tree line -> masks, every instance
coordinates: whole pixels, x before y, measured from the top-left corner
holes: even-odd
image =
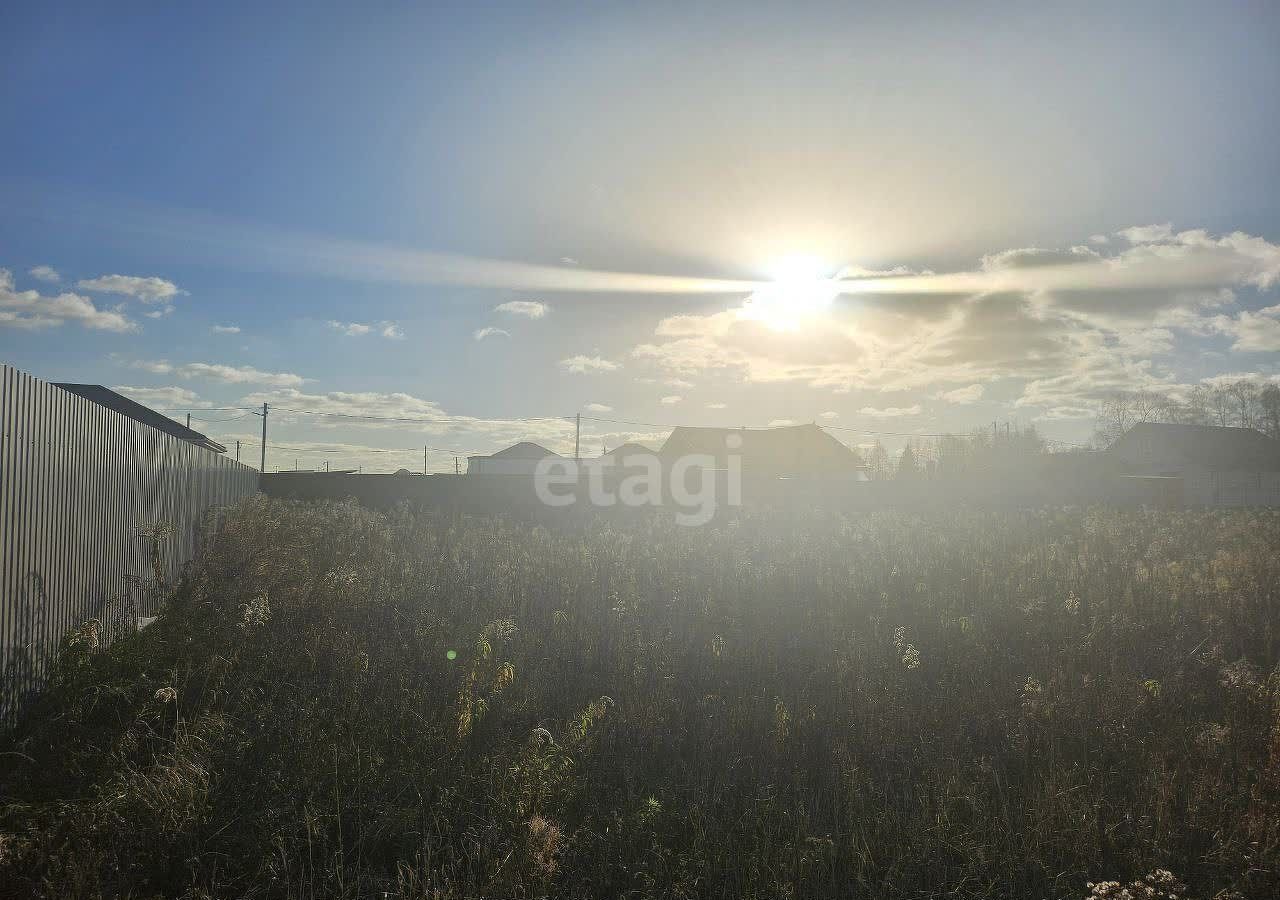
[[[1094,443],[1107,447],[1137,423],[1195,424],[1256,429],[1274,438],[1280,438],[1280,386],[1251,379],[1195,385],[1184,391],[1161,392],[1153,390],[1119,391],[1109,395],[1099,404]]]

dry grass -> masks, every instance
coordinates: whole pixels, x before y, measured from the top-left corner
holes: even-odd
[[[655,518],[554,531],[492,520],[458,520],[256,500],[235,510],[151,629],[103,650],[86,632],[66,642],[58,682],[0,758],[0,896],[491,897],[1081,897],[1143,884],[1185,897],[1280,896],[1280,739],[1276,671],[1280,646],[1280,517],[1273,513],[1048,512],[751,516],[718,528],[679,530]]]

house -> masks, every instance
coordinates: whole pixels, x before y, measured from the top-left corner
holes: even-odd
[[[534,475],[539,462],[545,459],[561,459],[559,455],[535,443],[524,441],[488,456],[468,456],[467,474],[521,475],[530,476]]]
[[[656,456],[656,452],[650,448],[637,442],[626,442],[615,448],[604,453],[601,458],[611,458],[621,465],[627,458],[640,456],[647,457]]]
[[[56,387],[77,395],[172,436],[217,453],[224,453],[227,447],[164,415],[101,385],[68,383],[55,383]]]
[[[766,480],[808,478],[849,481],[866,481],[865,468],[855,452],[815,424],[758,429],[734,429],[699,427],[676,427],[664,444],[659,454],[665,465],[671,465],[680,457],[705,454],[714,460],[712,468],[726,469],[730,452],[740,455],[744,480]]]
[[[1139,423],[1119,438],[1109,450],[1123,493],[1145,502],[1210,506],[1280,505],[1280,442],[1250,428],[1154,423]]]

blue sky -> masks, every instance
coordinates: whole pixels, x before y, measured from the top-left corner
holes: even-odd
[[[1123,385],[1176,392],[1206,378],[1280,373],[1280,124],[1280,14],[1269,4],[1074,4],[1059,10],[921,4],[768,6],[611,4],[353,9],[317,5],[200,8],[8,3],[0,13],[0,114],[0,358],[42,377],[122,386],[157,407],[273,406],[425,420],[399,424],[283,413],[273,419],[273,443],[343,449],[332,461],[390,468],[422,459],[368,451],[428,445],[480,451],[526,437],[565,447],[567,424],[524,417],[589,415],[643,422],[760,425],[787,420],[893,432],[963,431],[994,419],[1023,422],[1064,441],[1088,438],[1096,398]],[[912,273],[888,291],[849,290],[811,316],[800,293],[754,292],[796,257],[813,276]],[[660,430],[588,420],[588,447]],[[207,411],[210,434],[249,438],[257,421]]]

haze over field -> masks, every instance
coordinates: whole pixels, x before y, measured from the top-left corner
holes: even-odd
[[[1264,4],[1160,4],[1035,8],[817,4],[798,10],[739,4],[634,8],[621,4],[489,9],[390,8],[375,15],[336,8],[52,11],[39,4],[9,4],[1,14],[0,108],[9,127],[0,152],[0,356],[45,379],[104,383],[193,424],[224,442],[257,440],[258,423],[240,408],[272,404],[273,461],[416,468],[430,444],[432,468],[451,469],[455,452],[487,452],[523,438],[570,450],[569,415],[584,412],[584,448],[660,436],[658,425],[808,422],[901,434],[959,431],[997,419],[1032,425],[1056,441],[1087,441],[1099,400],[1114,389],[1155,389],[1175,395],[1207,380],[1280,380],[1280,133],[1274,113],[1280,81],[1280,14]]]

